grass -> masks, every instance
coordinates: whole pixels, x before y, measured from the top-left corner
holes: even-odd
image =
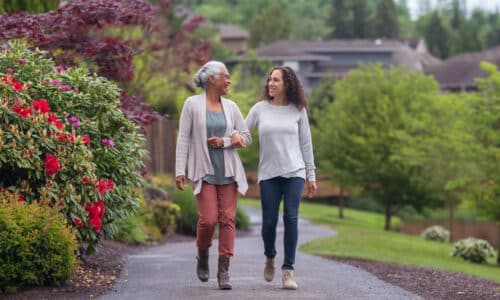
[[[500,269],[495,263],[495,259],[490,259],[487,264],[474,264],[457,257],[453,257],[449,255],[452,247],[452,243],[442,243],[424,240],[419,237],[396,232],[383,230],[384,216],[380,214],[349,209],[344,209],[344,219],[338,219],[338,207],[321,204],[315,204],[305,201],[301,203],[300,216],[317,224],[329,226],[338,233],[336,236],[314,241],[301,245],[300,249],[305,252],[316,255],[326,255],[344,258],[362,259],[394,264],[409,265],[439,269],[467,274],[500,282]],[[240,199],[240,204],[256,207],[260,207],[260,201]],[[393,228],[401,221],[395,217],[392,222]]]

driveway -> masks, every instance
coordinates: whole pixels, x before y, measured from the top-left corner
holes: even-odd
[[[121,274],[112,291],[100,297],[100,299],[218,299],[258,300],[263,299],[407,299],[422,299],[416,295],[380,280],[371,274],[360,269],[324,258],[308,255],[298,251],[294,272],[299,288],[294,291],[281,289],[281,273],[278,269],[273,283],[264,281],[263,274],[264,261],[263,246],[260,236],[260,211],[254,208],[244,207],[250,216],[252,225],[251,234],[237,237],[235,245],[235,255],[231,260],[230,274],[233,290],[219,290],[216,277],[217,251],[217,240],[215,239],[211,248],[210,265],[210,281],[203,283],[198,280],[195,272],[197,251],[194,242],[168,243],[148,250],[138,255],[131,255],[122,270]],[[336,234],[334,231],[314,225],[304,220],[300,220],[299,231],[299,244]],[[277,247],[277,267],[281,266],[283,251],[282,242],[283,231],[282,220],[279,221]]]

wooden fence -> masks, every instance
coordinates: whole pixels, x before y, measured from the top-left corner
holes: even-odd
[[[150,159],[145,162],[146,167],[148,174],[164,173],[174,175],[175,163],[175,155],[176,133],[177,122],[166,117],[162,117],[159,121],[155,122],[146,128],[146,147],[150,154]]]

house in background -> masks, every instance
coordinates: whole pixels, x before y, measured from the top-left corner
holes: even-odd
[[[218,41],[225,47],[230,50],[235,54],[238,55],[246,52],[248,48],[249,32],[246,30],[237,26],[230,24],[216,24],[214,25],[218,30]]]
[[[452,57],[440,64],[427,67],[425,71],[428,74],[433,76],[439,83],[442,91],[457,92],[462,92],[473,91],[477,89],[477,85],[475,79],[481,77],[485,77],[486,73],[480,69],[480,61],[486,61],[491,62],[500,68],[500,45],[494,48],[479,52],[461,54],[456,56]]]
[[[408,41],[378,39],[374,40],[364,39],[360,40],[335,40],[319,41],[293,40],[279,41],[259,48],[255,51],[257,55],[278,65],[288,66],[296,71],[306,91],[318,86],[322,78],[327,77],[342,78],[352,69],[357,67],[361,64],[367,64],[380,63],[385,66],[398,65],[405,65],[411,70],[424,71],[429,65],[439,64],[440,60],[429,54],[419,39],[412,44]],[[244,55],[239,55],[227,61],[231,65],[249,59]]]
[[[249,33],[247,30],[232,24],[217,23],[213,23],[209,21],[205,20],[199,25],[206,27],[213,28],[217,32],[216,36],[216,40],[222,44],[226,48],[232,51],[235,55],[239,55],[246,52],[248,48]],[[201,16],[197,14],[190,9],[184,5],[180,4],[175,6],[174,11],[175,15],[183,20],[183,24],[189,23],[191,21],[196,18],[200,18]]]

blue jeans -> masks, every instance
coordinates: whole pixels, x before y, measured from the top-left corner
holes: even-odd
[[[281,269],[293,270],[298,238],[298,216],[299,206],[302,196],[305,180],[299,177],[286,178],[282,177],[275,177],[260,182],[260,191],[262,211],[262,225],[261,232],[264,244],[265,251],[264,253],[267,258],[274,258],[276,255],[276,249],[275,245],[276,239],[276,229],[278,221],[280,204],[282,197],[284,200],[284,210],[283,214],[284,228],[284,261]]]

